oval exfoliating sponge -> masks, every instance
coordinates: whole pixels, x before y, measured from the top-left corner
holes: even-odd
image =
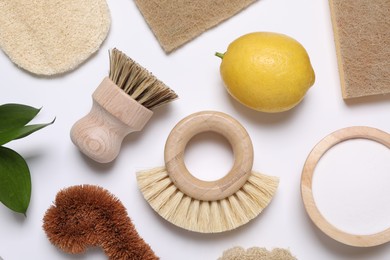
[[[32,1],[18,0],[4,0],[0,2],[0,46],[13,62],[24,69],[38,75],[53,75],[63,73],[74,69],[83,62],[92,54],[96,52],[106,37],[110,28],[111,20],[108,6],[105,0],[69,0],[65,1],[51,0],[36,0]]]

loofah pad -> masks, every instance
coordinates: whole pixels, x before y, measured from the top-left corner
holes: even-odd
[[[246,250],[241,247],[234,247],[224,252],[222,257],[218,258],[218,260],[294,260],[298,259],[291,255],[290,251],[286,249],[276,248],[269,252],[266,248],[253,247]]]
[[[151,0],[147,1],[141,0],[135,0],[136,4],[154,33],[164,50],[168,53],[194,38],[206,30],[214,26],[227,19],[249,5],[257,0],[201,0],[197,1],[179,0],[168,1],[166,0]]]
[[[355,0],[351,1],[339,0],[329,0],[330,4],[339,68],[343,98],[346,99],[373,95],[390,93],[390,0]]]
[[[74,69],[84,61],[92,54],[96,52],[106,37],[108,33],[111,21],[108,7],[105,0],[69,0],[65,1],[43,0],[25,1],[27,0],[2,0],[0,3],[0,46],[13,62],[19,66],[35,74],[44,75],[52,75],[66,72]]]

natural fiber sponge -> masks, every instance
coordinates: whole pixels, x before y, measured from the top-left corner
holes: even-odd
[[[165,52],[169,53],[180,46],[199,35],[210,28],[229,18],[257,0],[199,0],[195,1],[181,0],[164,1],[158,0],[135,0],[136,4],[152,30]]]
[[[390,94],[390,0],[355,0],[351,1],[339,0],[329,0],[333,26],[337,57],[343,98],[346,99],[375,95]]]
[[[218,260],[296,260],[298,259],[291,255],[290,251],[286,249],[276,248],[269,252],[266,248],[253,247],[246,250],[241,247],[234,247],[224,252],[222,257],[218,258]]]
[[[20,0],[2,0],[0,3],[0,46],[13,62],[19,66],[35,74],[44,75],[52,75],[66,72],[74,69],[83,62],[92,54],[96,52],[106,37],[110,28],[111,20],[109,10],[105,0],[68,0],[64,1],[54,0],[36,0],[32,1]]]

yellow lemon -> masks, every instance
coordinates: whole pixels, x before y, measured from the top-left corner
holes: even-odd
[[[223,59],[220,68],[221,76],[230,95],[243,104],[255,110],[266,112],[280,112],[288,110],[297,105],[303,98],[310,87],[314,84],[315,76],[309,57],[305,49],[299,42],[292,38],[282,34],[267,32],[254,32],[240,37],[235,40],[229,45],[227,50],[224,54],[218,53],[215,54]]]

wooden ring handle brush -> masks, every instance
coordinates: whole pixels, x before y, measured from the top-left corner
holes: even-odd
[[[169,135],[165,147],[165,164],[170,177],[173,182],[179,190],[195,199],[208,201],[223,199],[230,196],[238,191],[247,181],[252,171],[253,161],[253,148],[251,140],[247,132],[239,122],[223,113],[217,112],[199,112],[183,119],[175,126]],[[220,179],[215,181],[203,181],[193,176],[188,170],[185,165],[184,158],[185,149],[189,141],[197,134],[210,131],[220,134],[226,138],[231,145],[234,155],[234,162],[233,166],[227,175]]]
[[[153,114],[152,110],[157,107],[173,100],[177,98],[177,94],[146,70],[117,49],[113,49],[110,54],[110,70],[109,77],[104,78],[102,82],[94,92],[92,96],[93,102],[90,112],[84,117],[76,122],[71,129],[71,140],[79,149],[79,150],[92,159],[101,163],[107,163],[112,161],[117,157],[123,140],[129,133],[142,130]]]
[[[138,185],[145,198],[156,212],[175,225],[193,231],[205,233],[213,233],[227,231],[238,227],[248,222],[259,214],[270,202],[278,186],[278,178],[257,173],[252,170],[253,162],[253,148],[249,135],[241,124],[231,117],[223,113],[214,111],[204,111],[190,115],[179,122],[173,129],[169,135],[165,147],[165,166],[138,172],[137,177]],[[184,154],[186,145],[197,134],[210,131],[220,134],[226,138],[231,145],[234,153],[234,163],[232,169],[221,179],[214,181],[203,181],[195,177],[189,172],[184,163]]]
[[[337,130],[324,138],[314,147],[308,156],[304,165],[301,178],[301,194],[306,211],[313,222],[318,228],[330,237],[340,242],[351,246],[362,247],[367,247],[376,246],[390,241],[390,228],[374,234],[364,235],[351,234],[341,230],[327,221],[317,206],[314,197],[312,188],[315,168],[324,154],[334,146],[347,140],[356,139],[368,139],[382,144],[388,148],[390,148],[390,135],[387,133],[378,129],[364,126],[354,126]]]

